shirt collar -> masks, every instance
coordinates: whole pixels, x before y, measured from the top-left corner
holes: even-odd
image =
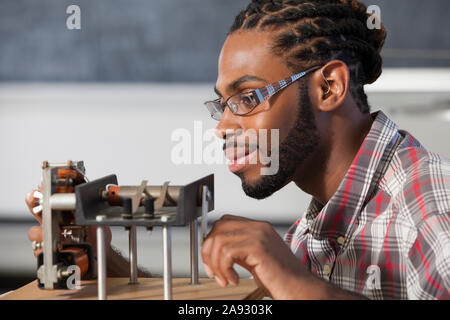
[[[383,112],[380,111],[372,114],[374,121],[370,130],[362,144],[339,187],[335,193],[325,206],[320,203],[320,202],[313,198],[306,212],[306,217],[309,231],[315,238],[324,239],[322,238],[335,239],[341,236],[345,236],[354,226],[359,214],[373,195],[380,180],[384,174],[398,145],[401,141],[403,137],[399,132],[397,125],[388,118]]]

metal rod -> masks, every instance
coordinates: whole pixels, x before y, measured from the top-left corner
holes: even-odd
[[[136,226],[131,226],[129,229],[129,249],[130,271],[130,284],[137,284],[138,282],[137,258],[137,237]]]
[[[163,273],[164,279],[164,300],[172,300],[172,272],[171,249],[171,231],[169,226],[165,224],[162,228],[163,236],[163,247],[164,275]]]
[[[50,203],[51,191],[51,168],[46,168],[43,170],[42,191],[42,213],[43,235],[43,248],[44,253],[43,274],[40,278],[41,282],[43,282],[46,289],[54,289],[54,283],[57,282],[57,275],[54,269],[55,262],[56,242],[55,235],[57,235],[57,215],[52,214],[52,211]]]
[[[50,205],[53,211],[54,210],[74,210],[76,206],[76,201],[75,194],[73,193],[57,193],[59,194],[55,194],[51,195],[50,200]]]
[[[97,264],[98,270],[97,274],[98,278],[98,300],[106,300],[106,259],[105,236],[105,226],[101,225],[97,225]],[[104,219],[101,217],[97,217],[98,222]]]
[[[197,219],[194,219],[194,220],[190,222],[190,250],[191,272],[191,280],[190,284],[192,285],[200,283],[199,282],[198,277],[199,279],[198,260],[198,223]]]

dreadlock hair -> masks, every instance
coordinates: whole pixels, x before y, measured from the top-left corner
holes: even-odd
[[[284,58],[288,67],[296,73],[318,65],[322,65],[332,60],[337,59],[346,63],[350,74],[350,83],[349,90],[363,113],[369,113],[370,109],[363,86],[375,82],[382,72],[382,60],[380,53],[386,37],[386,32],[384,28],[370,30],[367,26],[368,15],[366,6],[356,0],[252,0],[250,4],[236,16],[235,20],[229,31],[229,35],[237,31],[253,30],[274,32],[272,49],[275,54]]]

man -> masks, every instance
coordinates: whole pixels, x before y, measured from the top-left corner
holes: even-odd
[[[259,199],[266,198],[292,181],[301,189],[314,197],[305,215],[293,224],[283,240],[268,223],[227,215],[215,223],[202,247],[202,256],[207,274],[215,278],[222,286],[238,284],[239,278],[233,266],[239,264],[251,272],[260,288],[273,299],[450,299],[450,162],[426,151],[414,137],[401,130],[381,112],[371,114],[363,86],[375,81],[381,73],[381,49],[386,35],[384,29],[368,30],[366,7],[357,1],[334,0],[276,1],[254,0],[236,18],[220,53],[218,77],[215,88],[220,100],[206,103],[213,118],[220,120],[216,131],[225,143],[225,154],[230,160],[229,169],[241,178],[244,191],[248,196]],[[278,171],[269,175],[262,174],[265,167],[258,152],[256,164],[248,139],[250,131],[259,133],[261,129],[278,130],[280,143],[278,159]]]
[[[450,299],[450,162],[428,151],[409,133],[401,130],[381,112],[370,114],[363,85],[374,82],[381,73],[381,50],[386,34],[384,29],[368,30],[366,7],[357,1],[255,1],[237,16],[220,53],[216,89],[220,100],[206,103],[213,117],[221,120],[217,127],[218,135],[225,140],[225,151],[233,154],[230,169],[241,178],[243,188],[247,195],[258,199],[266,198],[292,181],[302,190],[312,195],[313,199],[304,217],[295,222],[282,240],[268,223],[226,215],[215,224],[202,248],[202,255],[207,273],[224,286],[238,283],[238,276],[232,266],[237,263],[251,272],[261,289],[275,299],[347,299],[358,298],[393,299]],[[249,157],[244,133],[251,129],[280,129],[279,172],[271,176],[260,175],[262,163],[235,165]],[[300,73],[291,84],[278,81]],[[274,82],[272,87],[258,90]]]

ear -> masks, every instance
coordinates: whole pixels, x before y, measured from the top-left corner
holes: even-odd
[[[310,89],[311,99],[316,102],[315,104],[319,111],[327,112],[335,110],[343,104],[347,96],[350,77],[348,67],[343,61],[338,60],[334,60],[329,62],[321,68],[315,71],[310,80]]]

